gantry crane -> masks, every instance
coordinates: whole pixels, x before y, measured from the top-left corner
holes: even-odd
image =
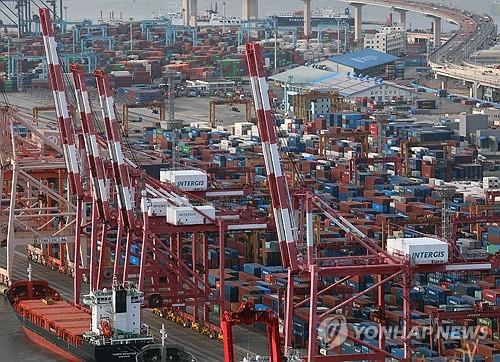
[[[166,118],[166,109],[164,101],[154,101],[152,102],[136,104],[123,104],[122,110],[123,126],[123,134],[128,137],[130,128],[129,123],[130,123],[129,118],[129,109],[150,109],[154,110],[158,109],[159,119],[158,118],[159,125],[163,124]]]
[[[403,175],[409,176],[410,172],[409,165],[410,152],[410,148],[414,146],[428,147],[441,146],[444,152],[446,158],[450,158],[450,147],[446,141],[426,142],[421,142],[412,137],[411,137],[401,142],[401,157],[403,161]]]
[[[384,239],[386,231],[388,237],[394,234],[392,229],[404,229],[409,226],[417,226],[423,228],[432,228],[425,234],[437,235],[438,229],[442,224],[441,218],[431,215],[429,215],[425,217],[420,217],[415,220],[409,220],[405,219],[393,220],[388,221],[382,226],[384,235],[383,238]],[[414,230],[418,232],[418,230]]]
[[[53,92],[60,133],[66,160],[71,189],[80,200],[84,197],[83,187],[80,181],[81,177],[80,172],[79,159],[75,139],[75,134],[69,109],[69,104],[66,97],[63,72],[55,44],[54,30],[50,16],[50,10],[46,8],[40,8],[39,12],[44,44],[49,72],[49,78]]]
[[[273,114],[271,110],[260,45],[256,44],[247,44],[246,48],[249,71],[255,102],[257,121],[259,129],[276,227],[282,255],[283,264],[288,270],[288,278],[285,301],[284,326],[284,341],[286,349],[291,348],[293,344],[292,320],[296,309],[309,305],[309,331],[306,361],[384,360],[388,358],[407,362],[411,361],[411,310],[410,299],[411,281],[415,273],[440,272],[458,272],[488,270],[500,266],[500,259],[495,257],[487,260],[477,260],[471,261],[459,260],[453,255],[447,264],[415,265],[407,259],[389,253],[376,241],[369,238],[339,212],[335,210],[317,195],[301,190],[296,190],[290,202],[290,192],[281,168]],[[404,353],[402,358],[385,351],[385,336],[381,334],[377,346],[347,334],[346,338],[368,349],[369,353],[341,354],[318,356],[318,327],[320,323],[328,323],[328,317],[340,311],[361,297],[372,291],[378,290],[377,310],[384,310],[384,284],[396,279],[400,280],[403,290],[402,320]],[[346,242],[359,245],[365,252],[361,255],[354,255],[322,258],[315,254],[316,247],[314,239],[313,212],[318,210],[332,224],[341,229],[345,234]],[[318,297],[336,288],[356,276],[375,276],[374,284],[342,301],[334,307],[320,312],[317,307]],[[298,276],[310,282],[308,296],[297,302],[294,279]],[[337,280],[327,285],[322,281],[327,277]],[[299,222],[295,224],[289,220],[292,213]],[[303,238],[306,242],[306,249],[301,248]],[[322,334],[323,341],[331,336]],[[379,321],[379,331],[383,327]]]
[[[228,210],[217,210],[219,219],[211,217],[189,201],[194,199],[197,205],[206,205],[210,190],[204,195],[192,195],[144,174],[137,163],[128,158],[121,146],[119,122],[112,95],[105,74],[97,74],[101,103],[105,112],[106,136],[97,132],[91,104],[77,67],[73,69],[81,126],[70,116],[68,100],[61,85],[62,73],[50,18],[47,10],[42,10],[40,16],[49,65],[51,69],[50,80],[54,90],[56,108],[63,147],[58,146],[35,127],[31,121],[21,122],[7,110],[0,109],[0,136],[15,147],[0,150],[0,161],[3,167],[10,159],[23,158],[21,162],[15,162],[11,172],[0,167],[0,179],[12,183],[11,202],[10,209],[0,208],[0,235],[3,243],[5,226],[8,259],[7,270],[0,269],[0,279],[5,282],[12,273],[14,247],[21,244],[44,243],[45,238],[61,245],[60,252],[70,257],[72,251],[62,246],[74,244],[74,262],[68,261],[68,271],[74,267],[74,304],[80,304],[80,287],[84,275],[90,275],[91,289],[110,285],[113,273],[121,279],[138,279],[146,295],[148,307],[167,307],[170,313],[174,312],[186,323],[192,323],[215,337],[221,328],[209,320],[210,305],[219,305],[221,316],[225,312],[224,281],[218,291],[209,286],[208,233],[219,233],[220,271],[224,271],[225,233],[243,232],[247,230],[267,230],[271,223],[265,218],[246,213],[244,209]],[[149,216],[147,203],[160,200],[172,207],[187,207],[203,216],[204,224],[176,225],[165,220],[165,216]],[[32,134],[39,138],[40,148],[20,146],[26,141],[12,131],[16,125],[25,125]],[[212,197],[218,194],[235,200],[245,196],[245,191],[214,190]],[[192,255],[188,257],[183,250],[186,243],[192,247]],[[135,223],[124,224],[131,210]],[[26,203],[26,195],[38,198],[36,203]],[[27,216],[33,216],[36,221],[28,225]],[[126,178],[128,174],[131,188],[127,191]],[[16,222],[21,212],[23,224]],[[124,236],[134,235],[126,242]],[[186,308],[193,306],[189,315]],[[66,157],[56,157],[59,152]]]
[[[400,175],[402,170],[402,165],[401,158],[397,157],[375,157],[371,158],[365,157],[355,157],[350,160],[349,167],[349,180],[354,183],[357,178],[358,165],[362,164],[367,165],[384,164],[386,165],[391,163],[394,164],[394,169],[395,175]]]
[[[56,112],[56,107],[54,106],[36,106],[32,108],[33,123],[38,126],[39,121],[40,113],[47,112]],[[73,105],[69,104],[68,107],[71,116],[73,119],[75,115],[74,113],[75,111]]]
[[[372,133],[358,130],[350,131],[346,131],[339,128],[334,128],[319,134],[319,143],[318,152],[319,156],[323,157],[327,157],[327,145],[330,141],[342,139],[350,139],[361,142],[362,146],[362,152],[360,157],[367,157],[368,149],[369,148],[368,141],[368,136]]]
[[[296,234],[293,232],[295,223],[292,214],[289,189],[280,163],[278,140],[275,128],[274,119],[269,98],[269,85],[267,84],[260,46],[256,44],[248,44],[246,48],[246,53],[249,70],[250,79],[254,96],[254,101],[257,119],[257,124],[262,145],[272,204],[282,258],[282,265],[289,268],[293,271],[298,271],[297,248]]]
[[[211,128],[216,128],[216,106],[221,105],[226,105],[241,104],[245,105],[245,118],[246,122],[251,122],[252,118],[251,113],[252,104],[253,102],[249,99],[240,99],[234,98],[232,99],[214,99],[210,100],[209,105],[209,124]]]
[[[0,267],[0,281],[6,285],[13,281],[14,261],[17,246],[26,246],[28,258],[72,276],[73,270],[73,263],[69,246],[74,237],[75,205],[71,193],[65,191],[67,175],[67,170],[63,149],[53,140],[52,135],[48,136],[44,131],[49,129],[33,125],[32,118],[26,118],[13,107],[7,105],[0,108],[0,182],[2,189],[3,206],[0,206],[0,245],[7,248],[6,269]],[[31,140],[21,137],[15,130],[19,127],[26,127],[32,136]]]
[[[78,65],[72,65],[71,70],[75,87],[75,93],[83,131],[83,137],[90,175],[90,181],[92,189],[92,196],[95,207],[92,211],[92,230],[90,236],[90,248],[91,252],[90,267],[88,271],[88,275],[91,289],[98,286],[98,280],[102,281],[103,273],[97,274],[96,256],[97,250],[97,246],[99,242],[98,221],[102,223],[101,230],[101,234],[106,237],[108,225],[112,218],[110,206],[110,197],[109,188],[110,181],[107,175],[107,168],[101,154],[100,146],[98,142],[99,136],[95,126],[95,122],[90,100],[83,72]],[[81,278],[84,270],[80,270],[80,263],[76,263],[75,268],[75,272],[74,299],[78,301],[80,292],[80,285],[77,281]],[[78,236],[75,241],[75,259],[78,260],[82,257],[80,249],[81,240]],[[81,227],[80,223],[77,227]]]
[[[463,321],[468,319],[485,318],[496,319],[497,330],[491,332],[500,333],[500,308],[486,305],[482,305],[482,303],[475,304],[472,310],[456,311],[446,311],[439,309],[430,313],[430,344],[432,349],[436,338],[437,340],[437,348],[441,356],[444,355],[443,335],[440,331],[443,326],[443,321]],[[469,340],[466,342],[475,342]]]
[[[325,100],[328,102],[328,113],[334,113],[342,110],[343,100],[340,96],[338,92],[334,91],[326,92],[315,91],[311,91],[303,94],[297,94],[294,98],[294,112],[297,117],[303,119],[307,121],[312,121],[314,120],[311,113],[311,103],[314,103]]]
[[[481,236],[482,236],[481,228],[478,226],[481,224],[493,224],[500,223],[500,213],[497,213],[489,215],[464,215],[459,213],[454,215],[451,220],[452,226],[452,230],[453,240],[456,240],[458,232],[458,225],[477,225],[475,232],[477,240],[482,240]]]
[[[166,203],[177,205],[190,205],[187,200],[175,194],[176,190],[144,175],[143,185],[138,183],[143,175],[130,160],[125,157],[122,150],[120,129],[108,80],[104,73],[98,70],[95,74],[105,123],[109,161],[99,162],[100,150],[105,149],[106,141],[95,131],[88,93],[82,83],[78,69],[74,68],[74,76],[76,81],[80,115],[83,121],[82,144],[86,143],[85,152],[87,156],[85,160],[91,170],[91,190],[83,189],[83,181],[79,166],[85,162],[79,162],[74,130],[67,109],[67,101],[62,81],[62,72],[58,59],[51,21],[47,9],[41,9],[40,13],[47,55],[57,111],[60,116],[59,123],[62,136],[71,188],[78,200],[77,220],[84,220],[83,204],[91,202],[91,222],[78,222],[75,240],[75,255],[78,255],[78,245],[82,235],[89,236],[85,230],[89,225],[91,230],[90,263],[89,269],[91,288],[96,289],[103,286],[103,278],[108,270],[121,274],[124,280],[130,278],[131,274],[139,275],[139,284],[148,296],[148,304],[152,306],[161,306],[163,302],[170,304],[187,302],[193,304],[218,303],[205,279],[202,280],[196,271],[181,260],[180,247],[176,250],[165,245],[152,230],[146,207],[139,213],[136,205],[145,205],[145,190],[150,197],[164,198]],[[167,225],[161,224],[152,229],[159,233],[177,233],[180,241],[180,232],[186,232],[185,228],[173,228]],[[75,289],[74,301],[78,305],[81,273],[75,273]],[[112,228],[118,227],[115,243],[115,256],[111,252],[112,241],[109,236]],[[122,251],[121,236],[122,232],[127,234],[126,251]],[[141,260],[138,266],[131,265],[129,258],[133,255]],[[117,205],[114,210],[106,211],[107,205]],[[144,188],[142,192],[133,192],[132,185],[139,189]],[[192,227],[189,232],[200,232],[199,228]],[[112,184],[117,190],[113,193],[108,190]],[[114,199],[106,203],[106,195]],[[108,268],[112,257],[115,264]],[[82,260],[88,259],[85,251]],[[161,280],[170,284],[163,286]],[[210,226],[204,225],[205,229],[209,230]],[[208,322],[207,314],[204,320]],[[108,180],[107,174],[112,175]],[[124,255],[124,262],[120,260]],[[206,261],[203,266],[208,267]]]
[[[272,310],[257,311],[251,302],[244,302],[236,312],[232,312],[226,311],[221,322],[221,327],[224,337],[224,362],[234,362],[233,336],[232,331],[232,327],[238,325],[249,325],[257,323],[262,323],[266,324],[268,335],[269,362],[281,362],[282,358],[279,329],[279,320]]]

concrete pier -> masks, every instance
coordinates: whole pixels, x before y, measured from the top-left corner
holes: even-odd
[[[197,25],[197,0],[182,0],[182,9],[183,25],[189,27],[196,27]]]
[[[358,42],[361,40],[362,34],[362,8],[365,4],[355,3],[350,3],[350,5],[354,7],[354,19],[355,25],[354,23],[355,29],[355,41]]]
[[[399,24],[406,27],[407,21],[407,10],[395,8],[394,11],[395,12],[399,15]]]
[[[242,3],[242,20],[246,21],[258,19],[258,0],[243,0]]]
[[[312,30],[311,19],[311,0],[304,0],[304,34],[306,38],[310,37],[311,35]]]
[[[433,22],[433,32],[434,42],[433,44],[435,48],[437,48],[441,46],[442,23],[441,18],[432,16],[429,16],[432,18]]]

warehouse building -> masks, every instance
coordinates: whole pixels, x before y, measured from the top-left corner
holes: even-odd
[[[413,89],[398,85],[394,83],[386,82],[378,78],[371,78],[367,76],[362,77],[337,73],[303,66],[269,77],[284,88],[285,109],[292,112],[293,97],[299,94],[303,94],[311,92],[316,92],[325,93],[325,98],[316,100],[312,106],[311,112],[317,116],[327,114],[330,107],[329,100],[326,94],[330,92],[336,92],[347,101],[353,102],[358,98],[367,98],[379,102],[390,102],[394,100],[400,100],[405,101],[412,100],[415,96],[415,92]]]
[[[479,130],[488,130],[488,115],[480,114],[460,114],[457,119],[459,122],[459,135],[463,137],[469,138]]]
[[[400,59],[398,57],[373,49],[364,49],[364,50],[347,53],[339,56],[334,56],[324,61],[316,63],[315,66],[320,69],[340,73],[361,74],[371,76],[382,76],[386,74],[386,65],[392,65]]]

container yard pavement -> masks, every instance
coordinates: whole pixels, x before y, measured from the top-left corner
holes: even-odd
[[[213,340],[190,329],[154,314],[150,309],[143,309],[143,322],[150,326],[154,336],[159,338],[159,331],[163,323],[164,324],[168,334],[167,344],[177,344],[184,347],[186,351],[191,353],[197,358],[199,362],[219,362],[223,360],[223,344]],[[250,329],[237,327],[234,328],[236,345],[235,350],[237,359],[241,360],[248,354],[253,355],[247,350],[251,349],[255,353],[267,354],[267,340],[264,334],[255,333],[255,329]],[[72,296],[72,286],[73,280],[69,277],[56,271],[52,271],[40,264],[36,263],[32,263],[33,275],[34,279],[50,280],[50,285],[56,289],[64,298],[71,300]],[[20,251],[15,254],[14,271],[14,276],[18,279],[26,278],[28,263],[26,256]],[[0,248],[0,266],[4,267],[6,264],[6,252],[5,248]],[[88,293],[88,284],[84,284],[83,294]]]
[[[192,122],[208,122],[209,118],[209,103],[210,97],[187,97],[183,96],[175,99],[175,113],[176,119],[184,120],[184,124],[188,125]],[[39,92],[33,93],[29,92],[25,93],[9,93],[8,96],[11,103],[19,107],[22,111],[30,113],[33,106],[46,106],[48,102],[53,102],[49,99],[52,95],[49,91]],[[240,112],[232,111],[233,105],[223,105],[217,106],[216,115],[217,125],[230,125],[236,122],[241,122],[245,121],[245,106],[236,104],[233,106],[238,108]],[[130,127],[131,130],[140,130],[142,134],[142,127],[152,127],[153,123],[158,121],[158,115],[152,113],[151,109],[135,109],[129,111]],[[47,112],[39,117],[43,119],[51,119],[55,126],[54,116]],[[99,106],[97,99],[93,99],[93,105],[94,111],[99,112]],[[117,109],[121,115],[121,104],[117,103]],[[140,118],[142,118],[142,122],[134,122]]]

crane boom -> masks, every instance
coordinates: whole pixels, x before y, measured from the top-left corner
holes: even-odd
[[[89,96],[82,69],[77,64],[72,64],[71,69],[75,85],[77,104],[81,119],[84,135],[86,153],[89,162],[93,195],[98,207],[99,217],[104,220],[110,220],[109,196],[108,183],[105,174],[104,162],[100,154],[98,142],[97,140],[98,136],[95,125]]]
[[[297,248],[297,244],[295,236],[294,220],[292,216],[289,190],[285,176],[283,173],[280,161],[277,135],[276,135],[274,118],[271,107],[269,97],[269,87],[266,80],[261,47],[259,44],[250,43],[246,45],[246,53],[254,101],[259,132],[261,139],[264,158],[274,214],[282,259],[283,265],[294,271],[298,271]]]
[[[123,222],[125,227],[132,229],[135,227],[135,219],[134,215],[131,182],[122,149],[122,139],[120,131],[120,126],[116,117],[114,104],[114,100],[107,76],[102,70],[97,70],[93,73],[96,79],[102,113],[105,125],[109,152],[113,166],[113,172],[118,198],[118,204]]]
[[[49,9],[45,8],[39,8],[40,20],[49,73],[49,77],[53,93],[61,139],[71,188],[78,198],[83,198],[84,192],[81,180],[80,169],[75,141],[75,134],[70,114],[68,108],[68,101],[66,95],[62,67],[57,52],[57,44],[54,35],[54,31]]]

